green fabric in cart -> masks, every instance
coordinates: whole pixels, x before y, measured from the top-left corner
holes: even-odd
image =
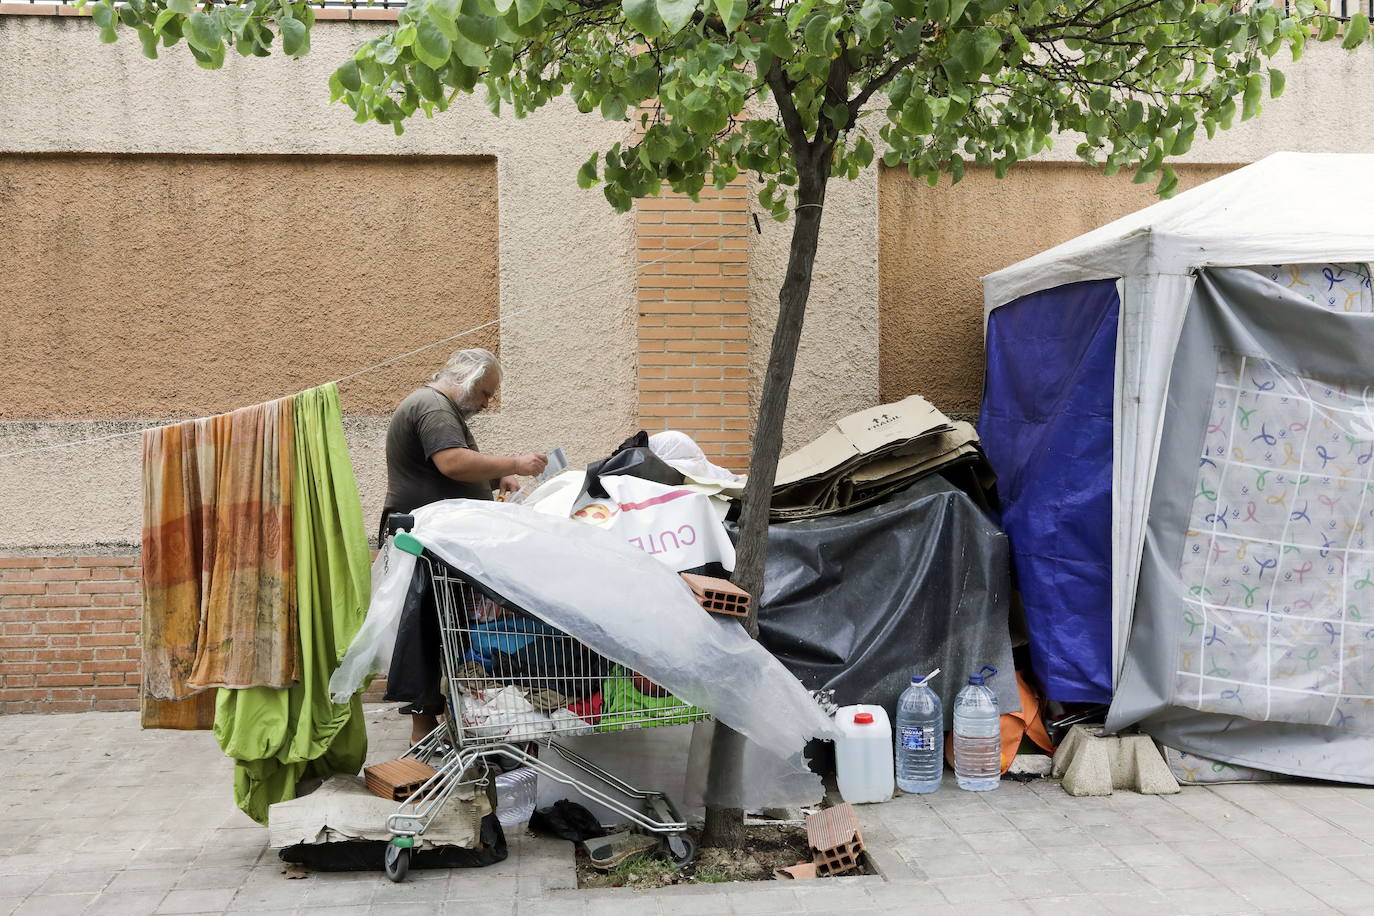
[[[597,731],[613,731],[630,728],[672,725],[709,718],[710,713],[698,707],[684,705],[682,701],[670,695],[660,696],[647,695],[636,689],[627,670],[617,664],[602,684],[603,705],[597,727]]]
[[[346,704],[333,704],[328,695],[328,680],[365,618],[370,596],[370,555],[357,485],[345,440],[337,388],[333,383],[294,396],[294,452],[295,465],[293,537],[301,659],[301,681],[287,689],[264,688],[222,689],[218,691],[214,733],[224,753],[234,759],[234,792],[236,804],[257,822],[267,823],[269,805],[296,797],[296,784],[305,777],[358,772],[366,757],[367,739],[359,692]]]

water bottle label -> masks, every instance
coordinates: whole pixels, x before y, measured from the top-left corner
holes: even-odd
[[[900,738],[902,747],[911,750],[931,750],[935,748],[935,729],[931,726],[901,726],[900,731]]]

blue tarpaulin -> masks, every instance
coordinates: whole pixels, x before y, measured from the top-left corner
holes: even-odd
[[[1032,666],[1049,698],[1061,702],[1110,702],[1112,681],[1111,530],[1114,377],[1119,298],[1113,279],[1070,284],[1024,296],[992,311],[988,323],[985,389],[979,424],[981,442],[998,478],[997,488],[1029,631]]]

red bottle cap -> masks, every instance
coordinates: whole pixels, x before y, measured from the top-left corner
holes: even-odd
[[[855,714],[853,722],[856,724],[872,724],[874,720],[871,713],[862,712]]]

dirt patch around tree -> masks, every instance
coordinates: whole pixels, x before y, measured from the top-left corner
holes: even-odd
[[[694,861],[681,869],[656,853],[646,853],[632,858],[608,871],[594,869],[580,849],[577,862],[578,888],[606,888],[621,887],[647,889],[679,884],[691,884],[775,880],[774,870],[812,859],[803,825],[746,825],[744,849],[740,850],[700,849],[700,830],[689,830],[689,836],[699,845]],[[874,874],[865,860],[850,875]]]

